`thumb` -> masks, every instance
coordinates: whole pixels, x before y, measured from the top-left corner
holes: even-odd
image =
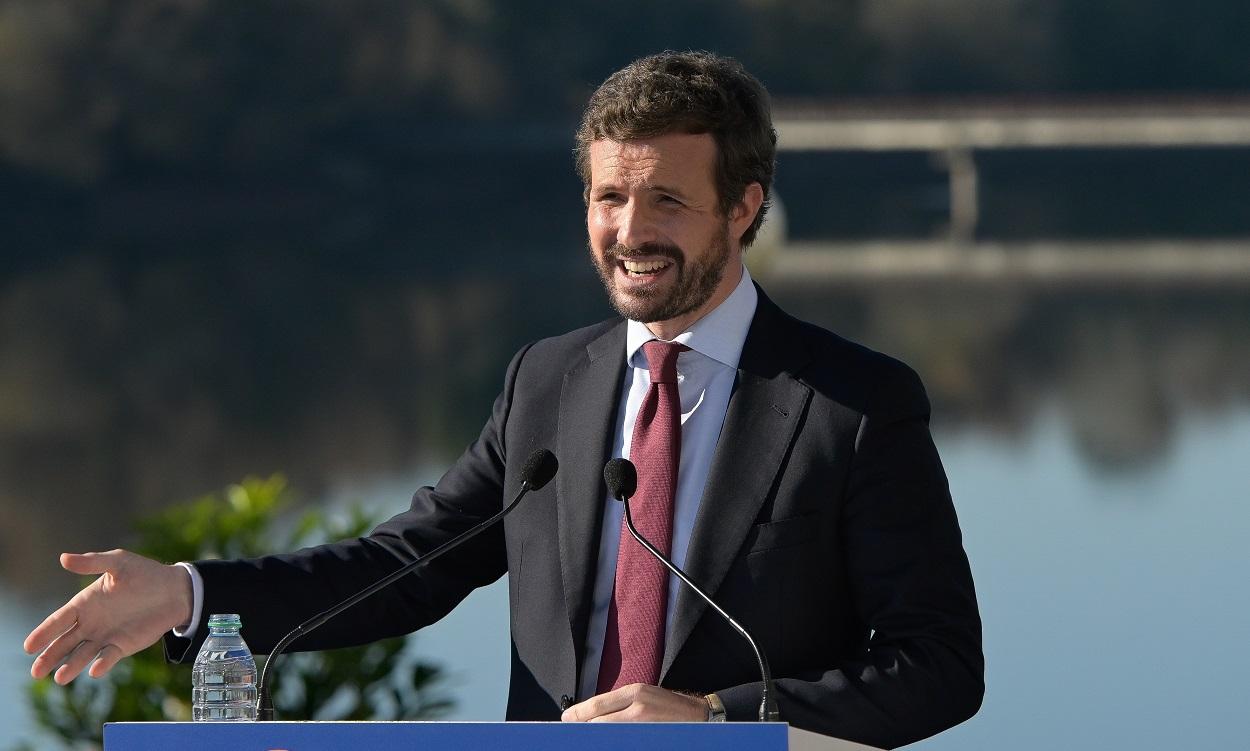
[[[106,552],[64,553],[60,554],[60,564],[66,570],[72,573],[83,575],[92,575],[101,574],[119,567],[124,551],[115,550]]]

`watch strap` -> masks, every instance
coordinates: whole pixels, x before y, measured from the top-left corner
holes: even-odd
[[[722,701],[715,693],[710,693],[703,696],[708,706],[708,711],[707,722],[726,722],[726,710]]]

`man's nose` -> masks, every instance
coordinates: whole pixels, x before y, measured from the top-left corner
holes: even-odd
[[[631,200],[623,208],[618,216],[617,237],[617,243],[627,248],[636,248],[655,241],[657,236],[655,223],[648,210],[639,201]]]

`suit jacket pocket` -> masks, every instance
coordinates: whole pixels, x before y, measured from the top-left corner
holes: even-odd
[[[799,545],[815,540],[819,533],[819,514],[806,514],[801,516],[755,524],[749,532],[743,548],[750,554]]]

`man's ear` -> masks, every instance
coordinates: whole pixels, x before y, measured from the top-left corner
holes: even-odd
[[[730,230],[730,235],[740,242],[743,235],[752,224],[757,216],[764,199],[764,195],[761,185],[757,182],[752,182],[746,186],[742,199],[732,207],[729,218]]]

